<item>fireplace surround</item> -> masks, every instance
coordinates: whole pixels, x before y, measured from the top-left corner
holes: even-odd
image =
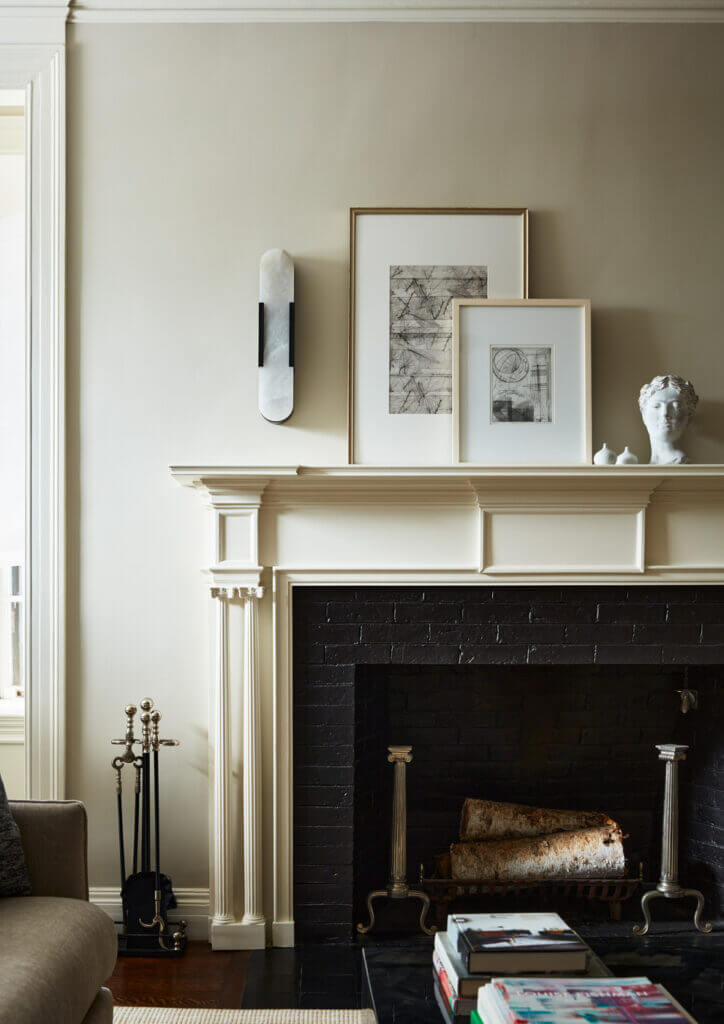
[[[674,740],[692,745],[682,781],[682,878],[704,887],[713,913],[724,893],[724,851],[716,818],[724,800],[724,740],[720,740],[724,703],[719,622],[724,622],[724,587],[430,587],[303,588],[296,593],[294,609],[294,908],[297,936],[308,939],[350,938],[355,920],[362,919],[365,894],[386,880],[388,802],[392,779],[385,755],[388,743],[411,743],[414,759],[408,770],[408,875],[455,839],[461,802],[467,795],[531,804],[606,811],[623,825],[634,872],[642,860],[646,879],[657,879],[660,842],[661,773],[653,745]],[[678,689],[697,689],[700,708],[683,716]]]
[[[648,648],[691,672],[722,664],[723,627],[713,590],[724,584],[724,466],[688,466],[488,468],[482,467],[202,467],[173,468],[176,481],[197,490],[209,510],[212,544],[203,568],[213,614],[209,728],[211,908],[210,935],[214,948],[254,948],[263,944],[292,945],[295,937],[294,702],[299,684],[293,666],[294,611],[305,588],[342,588],[348,593],[364,587],[471,589],[513,595],[515,587],[539,587],[554,605],[563,588],[627,588],[630,603],[644,606],[659,588],[696,592],[696,610],[684,600],[664,619],[638,621],[640,654]],[[595,620],[569,621],[562,644],[545,637],[546,622],[527,610],[528,626],[542,631],[525,641],[525,666],[547,661],[551,646],[572,659],[584,647],[591,666],[630,656],[628,640],[616,639],[616,623],[599,598]],[[462,639],[457,644],[478,659],[491,643]],[[382,648],[390,647],[390,666],[379,662],[373,650],[366,671],[392,666],[392,641],[378,640]],[[672,640],[654,638],[654,627],[676,626]],[[700,624],[699,640],[685,640],[684,625]],[[598,641],[584,638],[587,627],[599,626]],[[404,640],[405,653],[415,658],[415,640]],[[500,647],[522,647],[501,634]],[[720,811],[711,808],[711,824],[718,828]],[[522,625],[510,620],[493,624],[497,627]]]

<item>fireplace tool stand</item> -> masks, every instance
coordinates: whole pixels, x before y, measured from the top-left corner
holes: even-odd
[[[712,931],[712,924],[701,920],[704,904],[704,896],[699,890],[683,888],[678,881],[678,848],[679,826],[678,785],[678,763],[686,758],[687,745],[663,744],[658,746],[659,758],[665,762],[665,786],[663,816],[661,872],[660,879],[655,889],[645,893],[641,901],[641,907],[645,923],[633,927],[634,934],[644,935],[648,932],[651,922],[649,904],[654,898],[677,899],[691,896],[696,898],[697,904],[694,916],[695,927],[701,932],[708,933]]]
[[[385,897],[398,900],[412,898],[421,900],[423,904],[420,915],[419,924],[422,931],[428,935],[434,935],[436,927],[428,927],[425,922],[430,906],[430,900],[427,894],[421,891],[410,889],[406,879],[407,844],[406,787],[406,766],[412,761],[411,746],[388,746],[388,761],[394,765],[394,774],[391,835],[390,870],[390,878],[386,889],[369,891],[366,901],[370,919],[367,925],[357,923],[357,931],[362,934],[369,932],[374,926],[375,920],[373,901],[378,898]]]
[[[142,733],[140,741],[134,735],[134,718],[138,709],[133,703],[125,707],[126,730],[124,739],[112,739],[111,744],[125,747],[123,753],[113,759],[112,766],[116,774],[116,796],[118,827],[122,913],[122,927],[118,937],[119,954],[130,956],[156,956],[177,957],[183,954],[186,944],[186,921],[172,925],[168,918],[168,910],[177,907],[171,881],[160,869],[160,821],[159,748],[178,746],[178,740],[160,738],[161,715],[149,697],[140,701]],[[132,861],[134,871],[126,876],[123,810],[122,771],[126,765],[132,766],[135,772]],[[153,759],[153,807],[155,866],[151,867],[152,842],[151,785],[151,755]],[[140,755],[134,749],[139,743]],[[139,867],[139,838],[140,842],[140,872]]]

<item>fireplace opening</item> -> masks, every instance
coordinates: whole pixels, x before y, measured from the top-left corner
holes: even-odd
[[[299,590],[294,603],[294,873],[296,930],[300,938],[350,938],[356,922],[366,920],[366,892],[386,887],[389,871],[392,768],[386,759],[389,744],[411,744],[413,759],[407,770],[407,880],[414,886],[421,862],[430,873],[433,859],[457,840],[461,807],[466,797],[606,813],[623,826],[629,871],[654,882],[658,876],[663,776],[654,745],[671,741],[691,745],[681,785],[682,878],[703,889],[715,915],[724,878],[721,727],[723,696],[718,665],[706,665],[705,631],[696,616],[712,617],[714,604],[692,588],[661,588],[639,595],[624,588],[508,589],[438,587],[423,591],[400,588]],[[414,928],[420,906],[379,908],[380,923]],[[700,708],[683,715],[679,690],[697,690]],[[485,897],[485,909],[508,909],[491,897]],[[576,920],[576,908],[564,907],[568,917]],[[533,893],[534,908],[540,905],[541,893]]]

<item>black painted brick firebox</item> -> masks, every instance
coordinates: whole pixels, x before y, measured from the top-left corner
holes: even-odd
[[[687,742],[692,748],[682,774],[682,878],[705,889],[715,911],[724,904],[724,681],[724,587],[653,586],[295,588],[293,597],[294,777],[294,894],[297,937],[348,939],[366,886],[385,884],[390,774],[383,757],[387,742],[412,743],[415,760],[408,773],[410,877],[414,877],[417,859],[441,851],[453,837],[461,799],[472,791],[492,798],[594,808],[620,813],[652,878],[657,872],[659,812],[663,773],[652,746],[657,742]],[[681,716],[674,690],[686,685],[700,690],[701,710]]]

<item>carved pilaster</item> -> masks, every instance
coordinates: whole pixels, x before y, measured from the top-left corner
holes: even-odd
[[[260,588],[249,588],[245,601],[244,625],[245,629],[244,644],[243,791],[244,881],[244,909],[243,924],[260,928],[263,937],[265,920],[262,907],[262,798],[261,755],[261,721],[259,669],[258,602],[264,591]]]
[[[227,594],[215,589],[212,593],[217,599],[216,607],[214,718],[215,752],[213,768],[214,874],[213,886],[214,896],[212,928],[233,922],[233,868],[231,842],[231,832],[229,824],[231,763],[230,724],[230,699],[228,635],[228,611]]]
[[[266,939],[262,897],[261,718],[259,680],[258,604],[264,592],[252,574],[237,574],[237,579],[214,580],[209,590],[216,603],[214,722],[213,789],[213,838],[214,898],[210,941],[215,949],[240,949],[263,948]],[[238,754],[241,761],[241,794],[236,790],[232,769]],[[242,845],[240,850],[234,838],[238,835],[235,825],[241,814]]]

